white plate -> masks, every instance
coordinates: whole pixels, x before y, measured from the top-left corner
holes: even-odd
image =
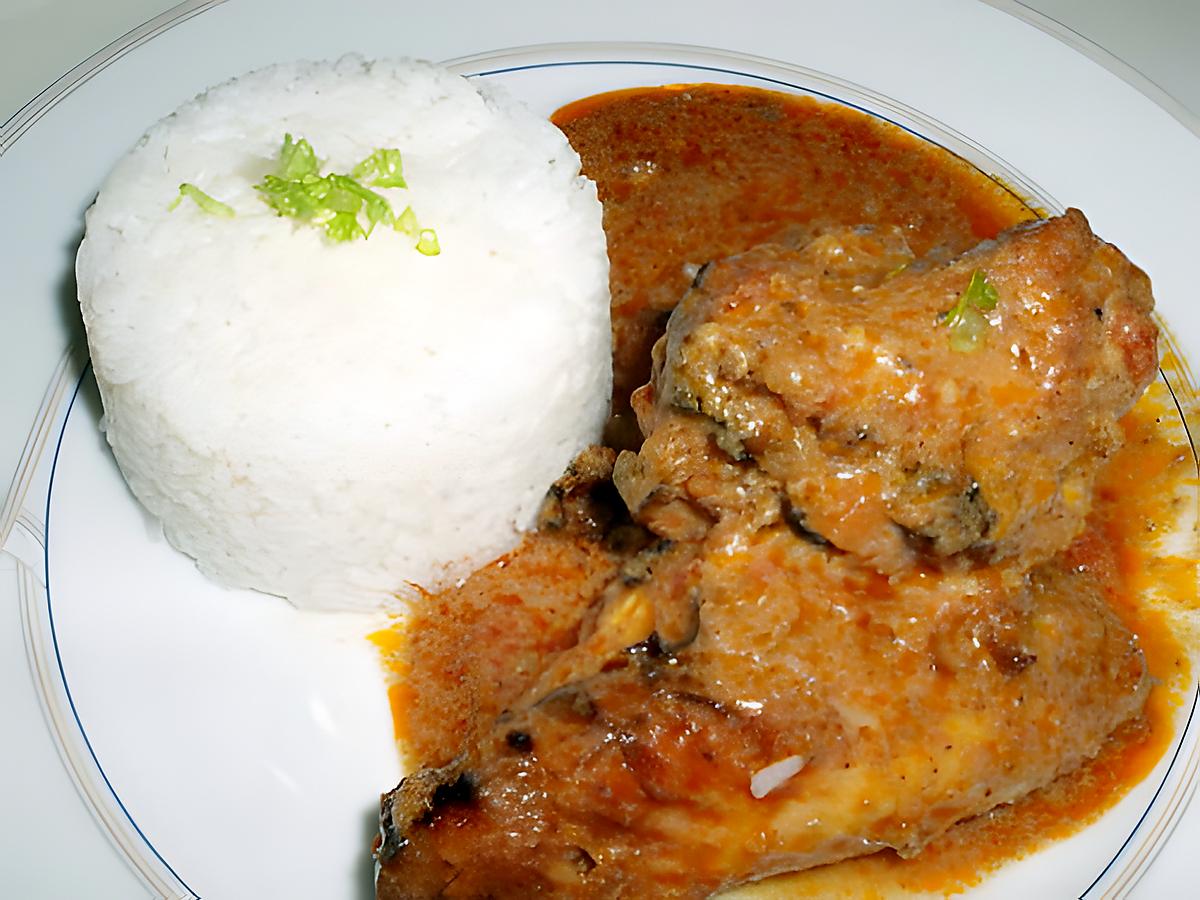
[[[305,616],[272,598],[214,588],[159,538],[123,485],[97,428],[98,402],[80,358],[68,357],[54,375],[0,522],[0,541],[18,560],[25,633],[51,729],[86,801],[145,884],[164,897],[368,897],[371,867],[365,854],[378,793],[399,778],[380,672],[363,638],[371,624],[353,617]],[[887,117],[997,172],[1052,209],[1059,199],[1085,207],[1098,231],[1121,245],[1154,275],[1159,302],[1192,358],[1200,358],[1192,294],[1191,212],[1148,200],[1195,189],[1200,156],[1195,139],[1124,85],[1040,35],[993,10],[940,3],[909,4],[900,18],[884,3],[850,4],[840,12],[764,3],[762,12],[790,25],[796,41],[746,27],[742,19],[707,21],[701,3],[655,10],[619,2],[608,5],[608,18],[639,10],[639,37],[718,44],[806,62],[874,86],[878,94],[796,67],[713,51],[641,44],[563,45],[474,55],[461,61],[461,70],[500,80],[542,112],[597,90],[640,84],[709,80],[812,90]],[[420,40],[391,4],[363,4],[332,18],[300,22],[284,41],[269,26],[276,16],[297,22],[296,5],[281,2],[215,8],[152,41],[70,95],[11,146],[0,173],[0,195],[41,201],[10,268],[30,308],[19,319],[5,306],[0,348],[17,399],[48,372],[75,329],[69,296],[61,297],[81,211],[110,163],[148,123],[205,85],[255,65],[299,55],[329,56],[343,49],[458,58],[483,47],[592,36],[596,29],[545,3],[519,21],[482,5],[464,35],[445,22],[420,22]],[[1180,712],[1179,737],[1156,770],[1096,826],[1000,873],[980,888],[979,895],[1120,896],[1143,873],[1182,814],[1200,763],[1191,699]],[[1034,66],[1033,74],[988,73],[958,88],[937,75],[1014,47]],[[953,35],[989,35],[963,54],[960,41],[930,41],[929,28]],[[1106,127],[1118,112],[1143,130],[1132,135]],[[857,18],[854,42],[830,48],[837,38]],[[1036,73],[1038,64],[1054,67],[1053,84]],[[925,115],[883,96],[904,96]],[[27,433],[28,413],[10,430]],[[977,138],[968,142],[939,120]],[[220,45],[220,58],[198,51]],[[1140,149],[1147,164],[1130,166]]]

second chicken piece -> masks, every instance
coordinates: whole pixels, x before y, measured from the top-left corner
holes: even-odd
[[[635,517],[664,538],[695,540],[722,519],[751,519],[757,528],[781,519],[891,575],[917,564],[1012,560],[1022,569],[1060,552],[1083,527],[1097,466],[1120,443],[1117,422],[1153,378],[1157,361],[1149,279],[1118,251],[1093,235],[1083,214],[1073,209],[1062,217],[1015,228],[947,264],[913,259],[898,229],[857,229],[823,235],[799,250],[767,245],[707,266],[675,311],[654,353],[652,382],[633,396],[645,442],[638,454],[622,453],[614,479]]]

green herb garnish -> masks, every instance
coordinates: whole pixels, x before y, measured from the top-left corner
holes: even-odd
[[[414,237],[418,237],[420,229],[417,218],[410,206],[406,206],[402,213],[397,217],[393,227],[399,231]]]
[[[291,181],[302,179],[307,176],[317,176],[319,172],[319,166],[315,152],[307,140],[302,138],[298,141],[294,140],[291,134],[285,134],[283,146],[280,151],[279,164],[275,174],[279,179]]]
[[[167,211],[173,211],[182,201],[186,197],[191,199],[204,211],[210,214],[232,219],[236,214],[232,207],[214,198],[193,184],[189,183],[182,183],[179,187],[179,194],[170,205]]]
[[[950,330],[950,348],[959,352],[972,352],[984,341],[989,323],[983,312],[995,310],[999,297],[996,289],[987,282],[985,273],[978,269],[973,271],[969,285],[952,308],[944,314],[942,321]]]
[[[441,252],[433,229],[421,229],[410,206],[396,217],[389,200],[370,187],[395,188],[407,187],[402,175],[401,156],[397,149],[379,149],[354,167],[351,174],[319,174],[319,164],[313,147],[303,138],[297,140],[286,134],[275,173],[267,176],[255,188],[266,203],[280,215],[296,219],[324,229],[328,238],[336,242],[345,242],[369,237],[377,225],[388,226],[416,238],[416,249],[426,255],[436,255]]]
[[[440,252],[440,246],[438,242],[437,236],[433,229],[421,229],[419,233],[416,249],[421,253],[428,256],[438,255]]]
[[[401,155],[397,149],[381,149],[375,151],[372,155],[358,164],[351,173],[355,179],[366,179],[368,184],[377,187],[392,187],[403,188],[407,186],[402,174]]]

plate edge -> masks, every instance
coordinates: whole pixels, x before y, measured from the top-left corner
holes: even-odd
[[[1062,22],[1029,6],[1020,0],[980,0],[984,3],[1038,29],[1085,56],[1138,91],[1174,118],[1185,128],[1200,138],[1200,115],[1194,112],[1147,75],[1106,48]]]
[[[130,51],[179,24],[223,3],[227,0],[184,0],[184,1],[122,35],[69,70],[36,95],[0,124],[0,159],[29,128],[77,88]]]

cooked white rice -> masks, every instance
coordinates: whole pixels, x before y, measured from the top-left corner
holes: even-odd
[[[611,377],[606,250],[595,187],[579,174],[579,159],[556,128],[497,91],[423,63],[346,58],[335,64],[291,64],[255,72],[212,89],[155,126],[117,166],[91,209],[77,265],[80,300],[114,454],[134,494],[161,521],[168,539],[218,582],[283,595],[304,608],[373,608],[412,585],[437,587],[510,548],[532,520],[545,490],[579,449],[598,437],[607,411]],[[400,148],[408,190],[382,190],[398,212],[410,203],[422,224],[436,228],[441,255],[423,256],[406,235],[381,227],[367,240],[332,244],[318,228],[276,216],[252,187],[274,168],[285,132],[309,140],[327,171],[346,172],[378,148]],[[168,212],[182,182],[193,183],[237,211],[232,219],[209,214],[188,198]]]

